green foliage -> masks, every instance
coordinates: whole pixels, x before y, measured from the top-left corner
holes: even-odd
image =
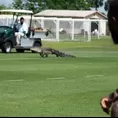
[[[11,9],[13,7],[11,5],[7,6],[3,5],[0,5],[0,10],[5,9]],[[0,13],[1,14],[12,14],[10,13]]]
[[[22,0],[14,0],[12,4],[13,8],[18,9],[23,9],[24,6]]]
[[[107,2],[106,0],[105,5],[104,7],[105,11],[108,11],[108,1]]]
[[[31,10],[35,13],[39,12],[46,9],[61,9],[76,10],[89,10],[89,9],[94,7],[97,11],[97,7],[98,8],[103,5],[103,0],[14,0],[13,5],[12,3],[13,8],[20,9],[26,9]]]
[[[91,6],[88,1],[84,2],[83,0],[46,0],[46,4],[48,9],[65,9],[74,10],[72,9],[76,10],[80,10],[85,9],[83,10],[87,9],[90,9],[90,5]]]
[[[95,5],[96,10],[98,10],[96,9],[100,7],[103,6],[103,4],[104,0],[93,0]]]
[[[1,4],[0,5],[0,10],[5,9],[6,9],[6,6],[5,6]]]

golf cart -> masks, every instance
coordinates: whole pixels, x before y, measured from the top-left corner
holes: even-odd
[[[12,23],[9,27],[9,25],[7,26],[3,25],[3,27],[1,24],[0,29],[0,49],[1,49],[3,53],[10,53],[13,47],[14,48],[16,49],[16,52],[24,52],[26,50],[30,50],[30,48],[35,47],[40,47],[42,46],[41,37],[35,37],[35,30],[31,28],[32,22],[32,18],[33,12],[28,10],[0,10],[0,13],[9,13],[11,14],[12,12],[13,16]],[[28,32],[25,36],[21,38],[21,45],[17,46],[15,34],[16,26],[18,22],[18,17],[21,15],[25,15],[27,14],[31,16],[30,19],[29,28]]]

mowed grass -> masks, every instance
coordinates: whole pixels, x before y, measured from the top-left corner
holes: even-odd
[[[41,58],[38,54],[34,53],[35,54],[28,52],[19,54],[14,51],[10,54],[6,54],[0,53],[0,116],[38,116],[42,117],[47,116],[59,116],[76,117],[85,116],[90,117],[88,116],[94,117],[93,116],[97,117],[108,116],[101,110],[100,103],[100,99],[104,96],[115,90],[118,86],[118,45],[113,44],[110,38],[103,38],[98,40],[93,40],[90,42],[43,42],[44,47],[52,47],[61,50],[61,51],[75,55],[78,58],[58,58],[52,55],[47,58]]]

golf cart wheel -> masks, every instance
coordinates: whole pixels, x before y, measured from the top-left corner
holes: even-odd
[[[23,49],[16,49],[17,53],[24,53],[25,50]]]
[[[36,44],[35,42],[33,47],[41,47],[40,43],[36,42]],[[32,53],[37,53],[34,51],[32,51]]]
[[[10,42],[7,42],[3,44],[2,47],[2,52],[5,53],[10,53],[11,52],[12,46]]]

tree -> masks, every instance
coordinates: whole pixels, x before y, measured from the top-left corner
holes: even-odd
[[[0,10],[5,9],[11,9],[11,5],[7,6],[3,5],[0,5]],[[7,13],[5,14],[9,14],[11,13]],[[2,13],[1,12],[1,14],[2,14]],[[3,14],[4,14],[4,13],[3,12]]]
[[[108,11],[109,5],[109,3],[113,0],[106,0],[104,7],[105,11]]]
[[[24,4],[25,4],[25,9],[31,10],[35,13],[36,13],[44,9],[44,7],[43,7],[45,3],[45,0],[26,0]]]
[[[2,5],[0,5],[0,10],[5,9],[6,9],[6,6]]]
[[[46,4],[46,7],[49,9],[62,9],[77,10],[86,10],[90,9],[91,5],[90,1],[92,0],[45,0]]]
[[[104,7],[105,11],[108,11],[108,1],[106,1]]]
[[[91,3],[93,8],[95,8],[96,12],[100,6],[101,7],[102,7],[104,3],[104,0],[92,0]]]
[[[23,9],[24,7],[23,1],[21,0],[13,0],[12,7],[16,9]]]
[[[21,9],[32,10],[34,13],[38,11],[37,10],[39,11],[40,10],[40,6],[42,6],[40,3],[44,0],[14,0],[12,4],[12,8],[19,9]]]
[[[90,10],[91,7],[93,7],[97,9],[98,8],[103,5],[103,0],[14,0],[14,3],[12,4],[13,6],[13,8],[20,9],[26,9],[31,10],[35,13],[39,12],[46,9],[61,9],[65,10],[63,9],[74,10]]]

